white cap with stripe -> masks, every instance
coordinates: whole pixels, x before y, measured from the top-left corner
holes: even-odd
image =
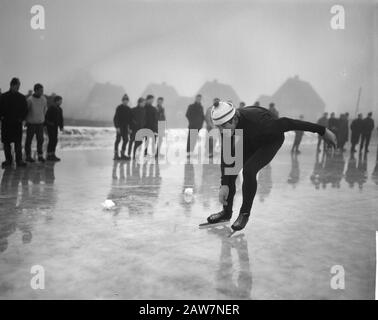
[[[211,113],[211,117],[214,125],[218,126],[223,124],[232,119],[235,114],[236,110],[232,103],[230,102],[220,101],[219,103],[215,103],[212,108]]]

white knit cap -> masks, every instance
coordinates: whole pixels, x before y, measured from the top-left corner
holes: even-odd
[[[236,112],[235,108],[232,103],[223,101],[220,101],[219,104],[213,105],[211,112],[211,117],[213,121],[213,124],[217,126],[225,123],[231,119],[232,119]]]

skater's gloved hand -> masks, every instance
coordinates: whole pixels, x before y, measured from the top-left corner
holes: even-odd
[[[219,194],[219,200],[222,205],[227,205],[227,200],[229,193],[229,187],[227,185],[223,185],[220,187]]]
[[[116,128],[117,135],[118,134],[122,133],[121,132],[120,128]]]

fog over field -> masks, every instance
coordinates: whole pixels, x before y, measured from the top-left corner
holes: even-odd
[[[67,115],[80,117],[88,104],[88,97],[96,84],[110,84],[129,94],[133,105],[150,83],[165,83],[173,87],[180,96],[192,98],[205,83],[214,79],[231,86],[242,100],[250,104],[262,95],[271,95],[289,78],[297,75],[311,85],[324,102],[327,111],[348,111],[354,113],[359,88],[363,87],[359,110],[365,112],[378,109],[374,87],[377,82],[376,45],[376,5],[373,1],[341,2],[345,9],[345,30],[333,30],[329,24],[333,15],[330,10],[333,3],[326,1],[236,1],[220,1],[130,1],[112,0],[107,2],[98,0],[39,1],[46,11],[46,30],[32,30],[30,26],[30,9],[36,2],[23,0],[16,1],[2,0],[0,6],[0,37],[1,41],[0,62],[0,87],[5,91],[12,76],[19,76],[22,81],[22,89],[25,93],[36,82],[44,83],[47,92],[56,92],[65,96]],[[119,103],[120,96],[116,96],[113,103]],[[115,105],[107,106],[112,114]]]

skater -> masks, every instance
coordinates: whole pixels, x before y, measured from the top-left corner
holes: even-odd
[[[361,134],[362,132],[363,120],[362,116],[363,117],[362,113],[359,113],[357,118],[353,120],[350,127],[351,131],[351,151],[352,153],[356,152],[355,146],[359,143]]]
[[[328,113],[326,112],[324,112],[322,117],[318,119],[317,124],[326,127],[328,127]],[[317,151],[320,152],[321,150],[320,146],[321,146],[322,139],[321,136],[318,136]],[[325,148],[325,145],[324,146]]]
[[[159,97],[157,100],[157,111],[158,121],[163,121],[165,122],[164,126],[164,130],[165,132],[166,125],[166,121],[165,110],[163,106],[164,99],[163,97]],[[158,137],[157,148],[155,156],[156,157],[162,156],[162,154],[160,152],[163,139],[163,138],[160,134]]]
[[[362,149],[365,148],[365,153],[369,152],[369,145],[371,137],[372,132],[375,126],[374,121],[372,118],[372,112],[369,112],[366,118],[362,120],[364,121],[362,123],[361,141],[360,148],[360,152],[362,152]]]
[[[239,215],[231,227],[235,231],[243,229],[246,225],[248,221],[254,197],[256,193],[257,185],[256,176],[258,172],[272,160],[284,142],[284,132],[294,130],[309,131],[321,135],[324,139],[335,147],[337,143],[335,135],[328,129],[323,126],[308,122],[291,119],[286,117],[278,118],[271,112],[265,108],[252,106],[236,111],[233,105],[225,102],[221,102],[213,106],[212,117],[214,124],[218,127],[221,132],[222,143],[224,136],[224,130],[227,129],[226,136],[231,130],[231,137],[232,147],[231,151],[235,151],[235,129],[243,129],[243,179],[242,190],[243,200]],[[208,223],[216,223],[229,220],[232,215],[233,200],[235,193],[235,181],[238,175],[225,175],[225,168],[235,167],[235,164],[224,164],[223,143],[222,144],[221,167],[221,186],[219,192],[219,199],[223,206],[223,211],[208,216]]]
[[[187,117],[189,123],[188,127],[187,150],[187,156],[189,157],[190,155],[193,151],[196,145],[199,131],[202,127],[205,119],[203,107],[201,103],[202,96],[199,94],[195,97],[195,101],[193,104],[189,105],[186,114],[186,119]],[[190,133],[191,131],[195,130],[196,135],[193,135],[194,141],[191,141],[191,137]]]
[[[46,113],[45,119],[45,123],[48,135],[48,140],[49,138],[47,149],[47,155],[46,160],[51,161],[60,161],[61,159],[56,156],[56,148],[58,141],[58,128],[62,132],[64,128],[63,113],[61,106],[63,100],[61,96],[56,95],[54,98],[53,104],[49,107]]]
[[[218,98],[214,98],[213,101],[213,105],[210,106],[206,111],[205,115],[206,129],[208,133],[213,129],[215,128],[215,127],[211,118],[211,112],[212,108],[215,103],[219,103],[220,99]],[[206,144],[205,148],[207,156],[211,159],[214,155],[214,138],[211,134],[210,136],[209,134],[208,139],[206,139]]]
[[[153,106],[154,99],[154,95],[149,95],[146,97],[145,112],[145,127],[143,128],[150,129],[154,134],[156,138],[158,134],[158,113],[156,107]],[[156,143],[154,139],[153,141],[150,136],[145,139],[145,150],[144,155],[146,156],[148,153],[148,147],[151,140],[151,144]],[[156,154],[155,145],[152,145],[152,151],[155,152],[155,156]]]
[[[277,117],[279,117],[279,113],[278,111],[275,107],[275,102],[274,104],[273,102],[269,104],[269,111],[270,111]],[[260,106],[259,102],[256,106]]]
[[[116,109],[115,114],[113,120],[114,125],[116,129],[116,138],[114,146],[114,156],[113,160],[130,160],[129,156],[125,155],[126,148],[129,138],[129,134],[131,119],[131,109],[128,105],[129,101],[129,97],[126,93],[122,98],[122,102]],[[119,144],[122,140],[121,155],[119,155]]]
[[[135,137],[138,130],[143,129],[145,126],[145,99],[142,97],[140,97],[137,102],[137,106],[131,109],[131,132],[129,144],[128,151],[129,156],[131,157],[132,146],[134,142],[133,155],[133,159],[135,159],[136,155],[136,151],[138,147],[142,144],[142,141],[135,141]]]
[[[34,94],[27,99],[28,107],[28,113],[26,119],[26,124],[27,128],[26,135],[25,147],[26,161],[31,163],[35,162],[31,154],[31,146],[34,135],[36,135],[37,141],[37,146],[38,162],[45,162],[43,155],[44,129],[45,115],[47,111],[47,100],[43,93],[44,87],[40,84],[36,84],[34,87]]]
[[[18,78],[13,78],[10,83],[10,89],[0,96],[0,109],[1,131],[1,139],[3,144],[3,148],[5,156],[5,160],[2,164],[2,168],[11,167],[13,161],[11,149],[11,144],[14,143],[15,155],[16,159],[15,159],[17,167],[22,167],[26,166],[26,163],[22,161],[22,124],[27,114],[27,104],[25,96],[20,93],[19,94],[20,82]]]
[[[300,153],[299,148],[304,132],[300,130],[296,130],[295,132],[295,136],[293,144],[291,151],[291,153],[301,154]],[[302,115],[300,115],[300,120],[303,120],[304,118],[304,116]]]

